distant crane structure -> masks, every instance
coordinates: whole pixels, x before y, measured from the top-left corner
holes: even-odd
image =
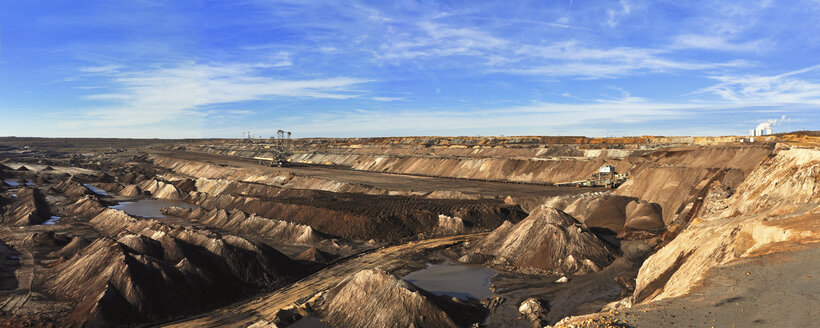
[[[287,164],[288,158],[292,155],[291,148],[291,132],[287,131],[278,130],[275,138],[274,153],[274,165],[281,167]]]
[[[247,143],[253,143],[254,136],[251,131],[246,131],[242,133],[243,137]]]
[[[264,147],[269,150],[270,155],[265,157],[259,156],[253,158],[259,160],[259,164],[262,165],[282,167],[288,165],[288,159],[292,154],[291,132],[282,130],[277,130],[276,135],[270,137],[270,144]]]

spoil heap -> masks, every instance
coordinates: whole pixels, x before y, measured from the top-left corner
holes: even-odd
[[[462,231],[473,229],[485,229],[498,227],[504,220],[516,222],[526,215],[517,205],[509,205],[497,200],[450,200],[428,199],[421,201],[415,197],[371,195],[309,191],[310,197],[285,197],[269,198],[191,192],[185,200],[209,210],[215,209],[238,210],[276,220],[281,220],[308,226],[322,233],[349,239],[363,240],[396,241],[422,234],[433,234],[439,227],[440,215],[460,218],[464,227]]]
[[[68,243],[65,250],[54,251],[57,261],[38,277],[38,283],[46,293],[78,302],[67,319],[73,326],[106,326],[152,322],[199,311],[238,297],[250,291],[283,285],[301,272],[300,266],[273,248],[230,235],[221,235],[208,231],[168,226],[157,220],[138,220],[118,210],[106,209],[88,222],[93,226],[112,237],[102,237],[79,249],[80,241]]]
[[[527,218],[516,224],[506,222],[476,244],[473,250],[475,253],[494,257],[511,265],[516,269],[524,271],[544,271],[565,274],[580,274],[598,271],[610,263],[613,258],[612,252],[591,232],[583,224],[564,212],[554,208],[542,205],[531,213]]]
[[[0,216],[4,225],[20,226],[41,224],[50,218],[50,212],[48,206],[43,196],[38,189],[30,187],[23,187],[16,192],[12,202],[6,206],[7,211]]]
[[[573,216],[590,228],[598,228],[607,230],[622,236],[631,231],[660,231],[665,228],[662,216],[662,208],[657,204],[648,202],[631,197],[614,195],[610,192],[594,192],[585,194],[557,196],[546,200],[545,205],[557,208]]]
[[[162,209],[162,213],[166,215],[184,218],[204,224],[210,227],[242,235],[249,235],[299,245],[312,245],[324,240],[323,236],[314,230],[310,226],[269,219],[253,215],[249,215],[239,210],[228,211],[221,209],[214,209],[210,211],[206,211],[201,208],[194,209],[188,208],[171,207]]]
[[[329,291],[324,305],[320,311],[324,317],[323,321],[333,327],[464,327],[481,320],[473,306],[430,294],[414,285],[378,269],[371,269],[358,272]]]

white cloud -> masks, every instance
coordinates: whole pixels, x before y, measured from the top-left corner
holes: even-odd
[[[613,9],[607,9],[607,16],[608,16],[606,24],[613,28],[618,25],[619,21],[624,17],[629,15],[631,12],[631,7],[629,3],[625,0],[619,0],[619,8]]]
[[[608,78],[644,72],[664,72],[684,70],[702,70],[719,68],[748,66],[748,63],[739,60],[714,63],[708,62],[704,63],[674,60],[663,57],[669,54],[669,50],[644,48],[620,47],[604,49],[592,48],[581,45],[576,41],[564,41],[545,46],[521,46],[516,55],[530,58],[529,64],[518,65],[514,68],[501,68],[493,71],[515,74],[561,76],[572,76],[586,78]]]
[[[377,101],[384,102],[388,102],[405,100],[405,98],[401,97],[371,97],[370,99]]]
[[[209,65],[189,63],[177,66],[159,68],[133,72],[121,72],[113,74],[111,82],[117,86],[112,92],[89,95],[87,99],[113,101],[112,105],[87,111],[87,117],[69,124],[88,124],[96,126],[122,126],[151,124],[205,114],[197,110],[204,106],[281,97],[344,99],[358,97],[363,93],[352,88],[368,81],[368,80],[344,77],[304,80],[285,80],[257,75],[258,65]]]
[[[766,47],[771,47],[771,43],[764,40],[759,40],[736,43],[731,42],[724,37],[716,35],[683,34],[676,37],[671,48],[678,49],[701,49],[727,51],[737,51],[744,52],[748,51],[759,52],[765,50]]]
[[[122,68],[122,66],[120,65],[106,65],[104,66],[99,66],[85,67],[78,69],[82,72],[89,73],[110,73],[115,72]]]
[[[807,73],[820,71],[820,64],[809,67],[772,76],[749,75],[735,76],[719,76],[711,77],[721,83],[697,91],[691,94],[713,94],[725,100],[736,104],[761,106],[770,105],[803,104],[820,105],[820,83],[798,77]]]
[[[440,111],[406,110],[396,112],[378,111],[361,111],[338,113],[328,113],[307,118],[294,123],[290,128],[305,135],[324,136],[360,136],[364,130],[365,135],[406,135],[410,134],[463,135],[479,130],[484,135],[492,134],[496,130],[498,134],[515,135],[529,134],[544,135],[568,134],[579,135],[602,135],[597,126],[589,123],[605,121],[613,126],[667,119],[681,119],[691,116],[692,109],[708,109],[711,105],[695,104],[652,103],[636,97],[627,97],[620,99],[611,99],[585,103],[568,104],[554,103],[537,103],[527,106],[466,111]],[[667,132],[658,130],[661,135]]]
[[[439,57],[459,55],[479,55],[490,49],[499,49],[507,45],[507,41],[496,37],[475,28],[457,27],[425,21],[414,25],[418,33],[409,34],[401,33],[390,36],[387,41],[380,46],[377,58],[383,60],[396,60],[411,59],[423,57]]]

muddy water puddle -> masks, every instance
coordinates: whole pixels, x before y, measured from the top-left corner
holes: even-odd
[[[298,320],[292,324],[286,327],[291,328],[330,328],[329,326],[321,322],[319,318],[314,316],[308,316]]]
[[[50,219],[42,223],[44,225],[54,225],[58,223],[61,218],[57,216],[51,216]]]
[[[412,272],[401,278],[411,283],[436,295],[447,295],[463,299],[473,298],[478,299],[482,299],[492,296],[490,289],[490,279],[499,272],[488,268],[477,266],[456,264],[447,262],[439,264],[428,264],[427,268]]]
[[[161,213],[161,208],[171,207],[194,208],[196,207],[194,205],[180,201],[153,199],[141,199],[136,201],[126,202],[122,202],[116,205],[110,206],[108,207],[111,208],[121,210],[131,215],[135,216],[155,218],[170,218]]]
[[[5,179],[4,182],[10,186],[15,187],[23,185],[24,184],[19,179]],[[24,183],[25,185],[29,186],[34,184],[33,183],[28,181]]]

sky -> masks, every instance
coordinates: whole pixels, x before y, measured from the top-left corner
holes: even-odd
[[[347,137],[429,135],[489,136],[544,135],[628,136],[645,135],[745,135],[761,122],[776,120],[774,132],[820,129],[820,0],[666,1],[662,0],[470,1],[287,1],[248,0],[224,1],[99,1],[7,0],[0,2],[0,136],[184,138],[241,137],[245,131],[267,138],[280,129],[293,132],[293,137]]]

